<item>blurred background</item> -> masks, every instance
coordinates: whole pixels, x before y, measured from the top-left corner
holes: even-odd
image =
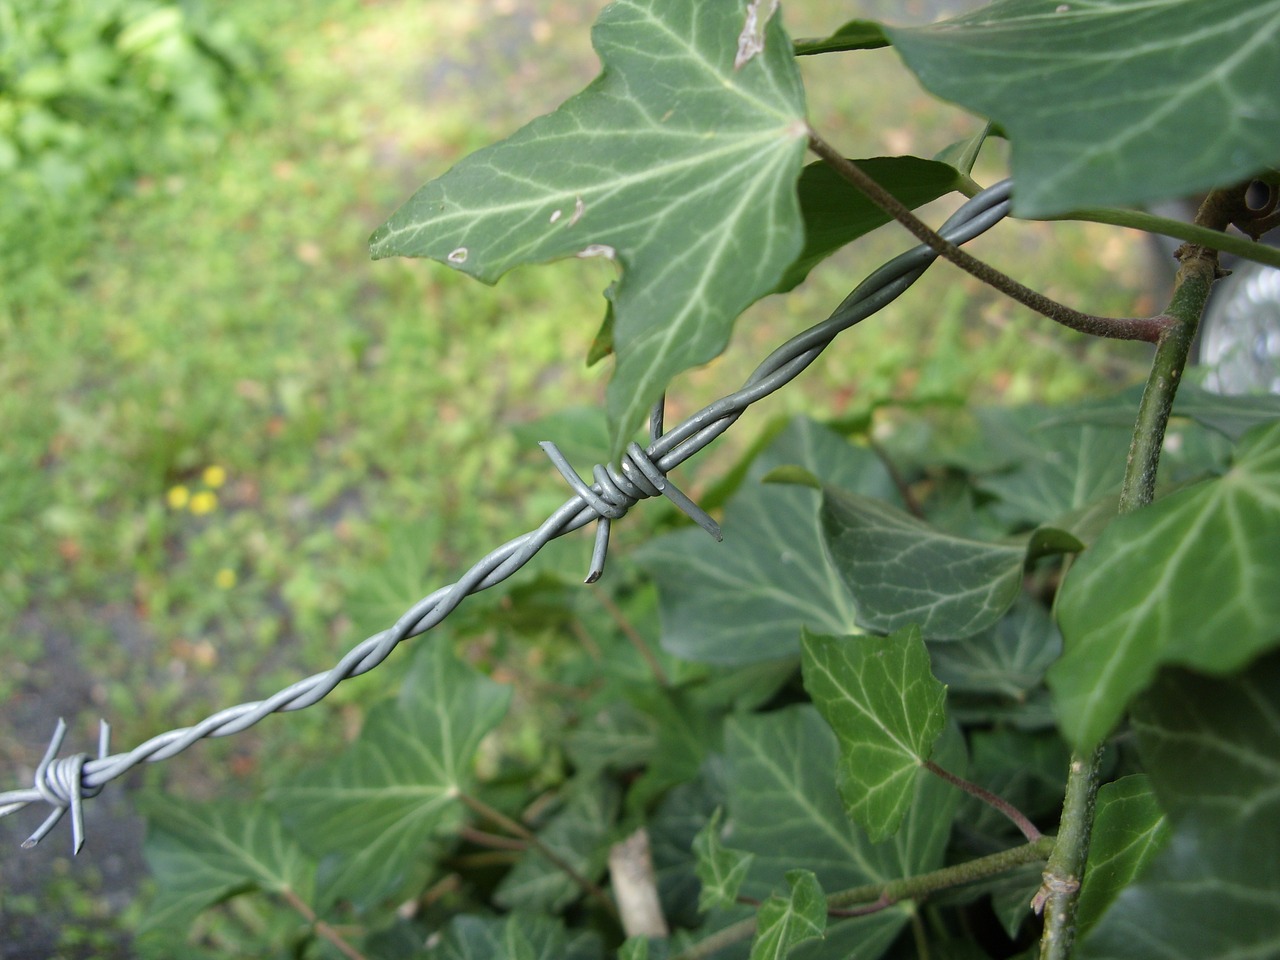
[[[65,752],[94,749],[98,717],[111,721],[116,751],[317,672],[489,549],[537,524],[567,493],[534,444],[595,423],[609,362],[588,370],[583,360],[601,317],[609,266],[582,260],[517,271],[491,289],[429,262],[369,261],[366,238],[421,183],[575,92],[597,72],[588,29],[602,3],[585,0],[314,0],[303,5],[266,0],[0,0],[0,790],[27,785],[58,716],[72,727]],[[810,371],[681,473],[692,493],[713,481],[771,416],[803,410],[820,417],[854,418],[880,404],[1053,401],[1137,380],[1148,352],[1137,344],[1091,344],[1015,307],[943,264],[893,307],[847,335]],[[130,812],[129,792],[147,784],[196,798],[254,793],[262,767],[322,756],[358,727],[365,706],[393,687],[403,657],[341,688],[322,707],[264,724],[116,782],[87,807],[89,844],[73,863],[65,823],[33,852],[18,847],[45,814],[32,808],[0,822],[0,958],[132,956],[129,930],[146,906],[141,821]],[[979,121],[924,95],[890,50],[804,59],[813,125],[851,156],[935,153],[978,130]],[[1153,312],[1145,246],[1115,228],[1014,223],[973,249],[1030,285],[1095,313]],[[672,387],[670,422],[733,389],[779,341],[826,315],[870,269],[910,244],[904,232],[888,227],[830,260],[792,297],[761,302],[743,318],[727,355]],[[857,15],[921,23],[977,3],[797,0],[783,11],[793,37],[822,35]],[[975,175],[984,184],[1003,176],[1003,144],[990,145]],[[547,560],[581,568],[580,543]],[[935,223],[957,204],[949,199],[924,212]]]

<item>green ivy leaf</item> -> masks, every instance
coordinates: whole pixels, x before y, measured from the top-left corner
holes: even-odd
[[[962,639],[990,627],[1007,611],[1019,594],[1028,550],[1026,544],[981,542],[947,534],[880,500],[829,487],[824,490],[821,514],[822,528],[830,557],[857,604],[859,624],[870,630],[891,632],[916,623],[929,640]]]
[[[140,803],[149,821],[145,855],[156,882],[156,895],[144,917],[143,931],[165,928],[187,931],[198,912],[232,896],[253,890],[294,894],[305,903],[312,903],[315,895],[315,865],[286,833],[278,816],[264,805],[224,801],[203,805],[149,795]]]
[[[804,168],[799,180],[798,188],[805,233],[804,247],[798,258],[788,269],[778,287],[779,292],[789,291],[803,281],[815,265],[843,246],[889,222],[893,219],[825,163],[814,163]],[[944,163],[910,156],[863,159],[854,162],[894,196],[911,208],[920,206],[959,188],[963,181],[956,169]]]
[[[702,884],[697,874],[697,853],[694,843],[725,798],[717,776],[723,768],[722,758],[717,757],[704,766],[703,774],[698,780],[676,786],[663,797],[646,819],[651,851],[664,915],[673,927],[697,928],[707,919],[697,907]]]
[[[619,949],[617,954],[618,960],[656,960],[657,951],[651,951],[650,939],[643,936],[633,936],[626,939]]]
[[[1078,559],[1064,581],[1056,610],[1064,638],[1064,655],[1047,673],[1062,731],[1078,749],[1086,749],[1106,735],[1123,713],[1130,699],[1150,682],[1160,664],[1178,663],[1220,674],[1230,672],[1280,639],[1280,493],[1280,421],[1251,430],[1241,443],[1234,466],[1224,475],[1183,489],[1109,525],[1094,545]]]
[[[772,895],[760,906],[757,916],[757,930],[751,946],[749,960],[782,960],[788,956],[793,948],[807,941],[822,938],[826,930],[827,911],[826,898],[815,876],[811,871],[798,869],[786,872],[786,880],[790,888],[788,896]]]
[[[1269,394],[1233,396],[1214,393],[1184,384],[1179,389],[1175,404],[1175,413],[1192,419],[1221,433],[1232,440],[1238,440],[1250,429],[1261,424],[1280,419],[1280,396]]]
[[[1050,523],[1077,512],[1108,496],[1113,496],[1112,515],[1123,478],[1125,457],[1131,439],[1133,406],[1128,410],[1129,424],[1118,427],[1103,427],[1090,424],[1035,426],[1028,431],[1026,439],[1033,449],[1011,469],[982,477],[975,482],[979,489],[998,498],[997,515],[1011,525]]]
[[[1077,913],[1077,926],[1081,937],[1093,927],[1111,904],[1166,844],[1170,828],[1145,775],[1134,775],[1101,786],[1098,792],[1094,827],[1092,832],[1087,866],[1080,892]]]
[[[1077,950],[1082,960],[1160,956],[1176,960],[1229,957],[1271,957],[1280,955],[1280,742],[1280,655],[1273,653],[1251,664],[1246,674],[1221,680],[1174,669],[1163,669],[1151,690],[1134,704],[1133,723],[1142,760],[1172,827],[1166,844],[1132,884],[1124,888]]]
[[[817,518],[819,495],[808,489],[759,484],[759,479],[778,466],[797,464],[826,481],[881,496],[895,496],[892,483],[879,459],[810,420],[795,419],[752,464],[747,479],[727,503],[722,524],[724,542],[717,543],[700,530],[686,529],[654,540],[637,551],[637,559],[654,577],[659,591],[663,649],[684,659],[725,664],[743,664],[798,656],[798,636],[802,625],[837,635],[856,632],[852,599],[824,552]]]
[[[549,960],[566,960],[567,952],[565,929],[558,919],[535,913],[514,913],[505,918],[496,918],[461,915],[451,920],[439,941],[428,954],[433,960]]]
[[[705,911],[715,908],[731,908],[736,904],[738,892],[754,858],[752,854],[724,847],[721,841],[721,824],[722,810],[717,809],[713,816],[697,834],[693,842],[693,849],[697,859],[696,874],[702,885],[698,902],[698,911]]]
[[[890,41],[883,27],[874,21],[862,19],[854,19],[845,23],[828,37],[799,39],[795,43],[795,55],[801,56],[832,52],[875,49],[890,46]]]
[[[951,695],[962,694],[996,695],[1018,703],[1025,702],[1040,684],[1047,670],[1061,653],[1061,637],[1056,625],[1043,607],[1028,598],[1020,597],[1008,613],[993,626],[959,643],[937,642],[930,647],[932,669],[939,680],[946,684]]]
[[[1059,3],[1054,0],[1002,0],[968,14],[930,26],[885,28],[896,49],[930,92],[1002,124],[1012,143],[1012,170],[1018,184],[1013,205],[1018,216],[1048,216],[1084,206],[1127,204],[1185,195],[1241,179],[1275,164],[1280,154],[1280,104],[1273,95],[1280,86],[1280,59],[1274,56],[1274,40],[1280,28],[1280,0],[1148,0],[1099,0]]]
[[[461,816],[457,795],[469,789],[473,779],[471,764],[480,740],[505,715],[511,690],[491,681],[454,658],[447,643],[438,638],[419,651],[398,699],[372,708],[357,742],[337,759],[318,770],[271,792],[272,801],[288,813],[296,834],[323,852],[342,852],[340,872],[332,878],[330,894],[368,903],[397,891],[422,859],[422,848],[430,838],[458,826]]]
[[[580,784],[573,792],[568,803],[538,833],[539,840],[582,875],[594,879],[601,873],[607,860],[609,835],[616,819],[620,799],[616,787],[605,782]],[[494,895],[495,902],[501,907],[548,913],[558,913],[581,896],[583,891],[562,869],[548,860],[535,849],[528,849],[499,885]]]
[[[617,0],[602,11],[592,35],[604,69],[594,83],[553,112],[530,123],[507,140],[475,153],[417,192],[371,239],[372,254],[431,257],[490,283],[517,265],[573,256],[606,256],[622,268],[611,297],[617,370],[607,392],[614,453],[620,452],[675,374],[718,356],[728,341],[733,321],[748,305],[773,290],[802,247],[803,232],[795,188],[807,143],[803,88],[788,39],[777,15],[762,24],[761,51],[736,64],[746,13],[737,0]]]
[[[734,846],[756,855],[742,893],[762,900],[781,884],[787,871],[801,864],[813,871],[824,890],[836,891],[867,883],[882,883],[942,867],[960,793],[936,777],[919,778],[904,825],[892,839],[876,845],[848,820],[833,775],[840,757],[834,734],[812,706],[800,706],[758,715],[734,716],[725,723],[729,815],[734,823]],[[864,917],[832,924],[823,943],[800,947],[795,956],[818,960],[871,960],[881,955],[910,917],[905,907],[895,907]],[[943,736],[936,750],[937,761],[961,776],[965,771],[965,759],[960,736],[951,734]]]
[[[888,637],[866,636],[829,637],[803,630],[801,642],[804,684],[819,711],[835,733],[841,750],[836,779],[848,814],[875,842],[890,836],[899,829],[915,791],[915,780],[945,725],[945,688],[930,673],[930,657],[917,627],[908,627]]]

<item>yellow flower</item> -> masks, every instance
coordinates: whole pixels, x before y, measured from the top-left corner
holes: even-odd
[[[227,477],[226,470],[222,467],[218,465],[212,465],[205,468],[202,474],[202,478],[205,485],[210,488],[215,489],[220,488],[225,482]]]
[[[176,485],[168,490],[166,498],[168,506],[173,509],[178,510],[182,509],[187,506],[190,499],[189,491],[187,487],[182,485]]]
[[[224,590],[228,590],[234,587],[237,582],[237,577],[236,572],[232,569],[224,567],[217,571],[214,579],[217,587]]]
[[[213,512],[218,507],[218,496],[211,491],[202,490],[190,497],[189,509],[193,515],[204,515]]]

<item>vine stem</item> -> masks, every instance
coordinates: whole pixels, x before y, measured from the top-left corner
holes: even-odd
[[[1064,214],[1041,218],[1037,217],[1028,219],[1047,221],[1067,220],[1086,221],[1140,230],[1194,243],[1260,263],[1280,268],[1280,249],[1244,238],[1195,224],[1155,215],[1142,211],[1112,208],[1082,208]]]
[[[303,916],[317,934],[335,947],[338,951],[351,960],[366,960],[366,958],[330,925],[319,918],[306,902],[291,889],[285,888],[279,892],[284,900],[296,911]]]
[[[860,915],[888,908],[901,901],[922,898],[932,893],[1009,871],[1020,866],[1045,860],[1054,844],[1054,837],[1043,837],[1037,841],[950,867],[912,877],[881,883],[862,885],[827,896],[827,906],[835,915],[846,914],[849,909],[865,903],[874,909],[859,911]],[[756,920],[753,916],[726,927],[675,956],[671,960],[703,960],[728,946],[751,937],[756,929]]]
[[[931,760],[926,760],[923,765],[929,772],[990,806],[1015,824],[1028,842],[1033,843],[1041,839],[1042,835],[1038,828],[1015,806],[1003,798],[984,788],[948,771]]]
[[[879,208],[890,215],[916,237],[943,257],[983,282],[1025,306],[1068,328],[1100,337],[1157,343],[1172,321],[1164,316],[1145,318],[1111,318],[1082,313],[1029,288],[981,260],[969,254],[934,231],[887,190],[809,128],[809,148],[834,169],[836,173],[859,190]]]
[[[538,838],[535,833],[520,823],[473,796],[460,792],[457,796],[461,802],[479,816],[493,823],[522,840],[570,878],[583,892],[597,902],[612,916],[617,918],[618,912],[616,905],[600,887],[582,874],[562,857]]]
[[[671,687],[671,682],[656,654],[647,641],[609,594],[601,588],[596,588],[590,592],[645,661],[660,686],[667,688]]]
[[[1173,321],[1160,337],[1137,415],[1120,498],[1120,514],[1128,514],[1152,502],[1162,445],[1177,388],[1211,287],[1219,272],[1216,252],[1199,244],[1185,244],[1177,253],[1180,265],[1167,315]],[[1100,744],[1091,751],[1072,753],[1058,837],[1046,865],[1043,884],[1032,903],[1034,909],[1045,912],[1045,923],[1041,943],[1041,960],[1069,960],[1074,940],[1078,894],[1089,852],[1102,749]],[[1212,215],[1212,206],[1226,201],[1211,194],[1196,221],[1220,229],[1225,226],[1225,219]]]

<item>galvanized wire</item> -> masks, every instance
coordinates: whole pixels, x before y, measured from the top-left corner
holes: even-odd
[[[642,499],[663,495],[718,539],[720,527],[667,479],[667,474],[724,433],[751,404],[773,393],[806,369],[838,334],[886,306],[917,280],[939,255],[923,244],[891,260],[866,278],[826,319],[784,343],[761,363],[739,390],[703,408],[669,432],[664,432],[661,401],[651,416],[649,446],[629,445],[619,464],[593,467],[593,485],[582,480],[552,443],[541,444],[575,493],[537,529],[511,540],[487,554],[454,584],[441,587],[415,604],[391,628],[366,639],[346,654],[333,668],[297,682],[266,699],[226,708],[193,726],[171,730],[150,739],[125,754],[108,754],[109,729],[102,725],[97,759],[84,753],[57,759],[67,727],[60,719],[30,788],[0,792],[0,817],[42,800],[52,810],[23,846],[34,847],[70,810],[74,849],[78,853],[84,841],[82,802],[98,794],[103,786],[139,764],[167,760],[203,738],[228,736],[253,726],[269,714],[304,709],[321,700],[341,682],[374,669],[402,641],[425,632],[444,620],[467,596],[496,585],[515,573],[551,540],[597,521],[596,543],[586,582],[594,582],[603,572],[610,524]],[[960,245],[987,231],[1008,214],[1012,184],[1007,179],[969,199],[938,231],[950,241]]]

